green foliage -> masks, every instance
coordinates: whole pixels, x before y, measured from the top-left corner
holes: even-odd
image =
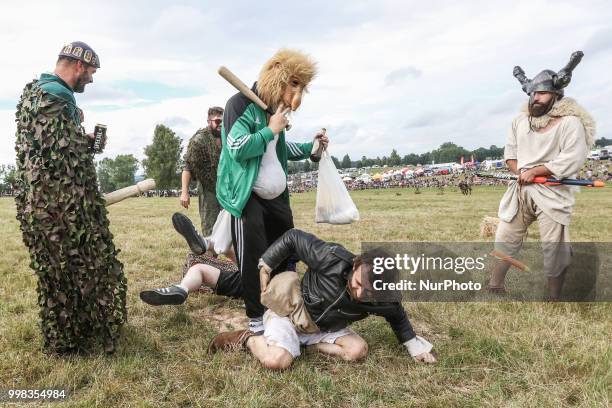
[[[180,187],[180,174],[181,162],[180,157],[182,149],[181,144],[181,139],[169,128],[161,124],[156,126],[152,144],[145,147],[144,151],[146,158],[142,162],[147,177],[155,179],[158,189],[172,189]]]
[[[127,283],[112,240],[104,199],[98,190],[95,167],[88,139],[80,125],[72,119],[64,102],[49,98],[34,80],[26,86],[17,107],[16,160],[16,207],[24,242],[30,253],[30,266],[38,277],[38,302],[45,350],[56,353],[86,352],[94,350],[100,343],[108,353],[114,351],[121,327],[127,319],[126,296]]]
[[[113,174],[114,160],[109,158],[103,158],[97,165],[97,171],[98,181],[100,188],[101,192],[107,193],[116,190],[116,185],[113,179]]]
[[[436,163],[441,163],[456,162],[460,161],[461,156],[468,157],[470,152],[462,147],[450,142],[447,142],[442,144],[439,148],[434,150],[431,152],[432,158]]]
[[[98,179],[101,190],[106,193],[135,184],[135,176],[138,166],[138,161],[133,155],[129,154],[130,155],[118,155],[115,159],[105,158],[98,163],[97,168]]]
[[[341,166],[340,162],[335,156],[331,156],[331,158],[334,164],[337,169],[341,168]]]
[[[391,166],[396,166],[401,165],[401,158],[395,149],[393,149],[389,158],[387,164]]]
[[[300,162],[296,162],[290,161],[287,164],[287,170],[288,174],[293,174],[297,173],[301,171],[301,167],[299,163]]]
[[[307,172],[314,171],[318,170],[318,163],[311,162],[310,160],[305,160],[301,161],[288,161],[288,174],[295,174],[301,172]]]
[[[13,186],[16,180],[16,169],[14,165],[11,164],[7,165],[0,165],[0,195],[7,194],[11,194],[13,190]]]
[[[612,145],[612,139],[604,138],[606,137],[601,137],[595,141],[595,146],[598,147],[603,147],[607,146]]]
[[[114,163],[115,171],[114,176],[114,180],[118,189],[133,185],[135,182],[135,174],[138,167],[138,160],[131,154],[126,155],[119,155],[115,158]]]
[[[341,164],[341,168],[348,168],[352,167],[352,163],[350,158],[348,154],[346,154],[343,158]]]
[[[359,168],[364,167],[370,167],[374,165],[385,166],[383,165],[393,166],[426,164],[430,164],[433,160],[437,163],[459,162],[462,155],[465,161],[470,161],[473,153],[475,160],[480,161],[487,159],[498,159],[503,157],[504,152],[504,148],[493,145],[488,149],[482,147],[472,151],[466,149],[451,142],[445,142],[438,149],[420,154],[411,153],[401,157],[396,149],[392,149],[391,154],[387,156],[372,158],[362,156],[360,160],[354,163],[349,164],[350,159],[347,153],[343,158],[341,163],[333,156],[334,162],[338,168],[347,168],[355,166]],[[612,139],[608,141],[612,144]]]

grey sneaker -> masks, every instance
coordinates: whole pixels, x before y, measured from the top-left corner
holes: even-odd
[[[175,230],[184,237],[191,250],[196,256],[206,252],[208,248],[208,243],[197,231],[190,219],[182,213],[173,213],[172,222]]]
[[[156,306],[163,305],[179,305],[184,303],[188,295],[185,290],[175,285],[173,285],[166,288],[162,288],[140,291],[140,297],[142,301],[148,304]]]
[[[249,330],[256,335],[263,334],[264,330],[263,319],[263,317],[258,317],[256,318],[251,318],[249,321]]]

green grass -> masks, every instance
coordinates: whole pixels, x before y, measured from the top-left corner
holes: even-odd
[[[141,289],[166,285],[177,280],[187,249],[171,226],[170,215],[179,209],[178,198],[160,199],[131,199],[110,207],[111,226],[128,279],[129,323],[125,326],[117,353],[112,356],[57,358],[42,354],[35,293],[36,279],[28,266],[29,256],[21,240],[12,199],[0,199],[0,232],[3,240],[0,262],[0,388],[68,387],[71,398],[53,406],[151,407],[232,406],[290,407],[365,406],[464,407],[497,406],[518,407],[603,407],[612,405],[612,348],[610,344],[612,308],[609,304],[484,303],[405,303],[416,330],[434,343],[440,362],[434,366],[416,365],[398,343],[386,323],[380,318],[369,318],[353,326],[369,343],[371,352],[364,362],[352,364],[309,352],[297,360],[289,371],[277,373],[266,371],[246,352],[206,355],[207,341],[220,330],[244,324],[242,303],[210,295],[193,295],[185,306],[154,308],[142,303],[137,296]],[[363,220],[347,227],[314,224],[314,192],[291,197],[296,226],[359,251],[361,241],[479,241],[479,223],[484,215],[495,215],[504,187],[480,187],[468,198],[450,188],[441,196],[435,188],[416,195],[410,190],[373,190],[352,192]],[[573,241],[612,241],[611,190],[584,190],[578,195],[571,231]],[[186,212],[194,221],[198,218],[196,206]],[[529,236],[537,239],[535,226]]]

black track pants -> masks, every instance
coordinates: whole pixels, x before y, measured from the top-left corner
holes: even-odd
[[[257,267],[259,259],[268,247],[285,232],[294,227],[291,209],[286,200],[281,196],[271,200],[265,200],[252,193],[244,209],[240,218],[232,217],[232,239],[241,275],[242,293],[246,308],[246,315],[251,318],[263,316],[264,307],[260,302],[260,289],[259,272]],[[287,266],[286,260],[275,271],[281,272],[286,270]]]

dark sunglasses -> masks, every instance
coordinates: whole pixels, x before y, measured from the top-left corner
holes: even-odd
[[[218,125],[222,123],[222,119],[213,119],[215,120],[211,120],[209,121],[213,122]]]

